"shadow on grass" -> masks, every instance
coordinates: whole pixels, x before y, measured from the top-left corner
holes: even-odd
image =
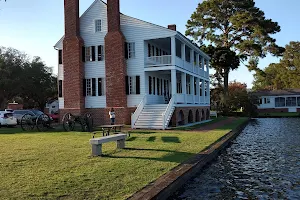
[[[126,140],[127,141],[133,141],[137,139],[137,137],[131,137]]]
[[[190,153],[184,152],[175,151],[159,149],[147,149],[129,148],[125,148],[125,150],[144,151],[153,151],[153,155],[155,154],[154,152],[165,152],[169,153],[165,155],[160,157],[148,157],[130,156],[118,156],[111,154],[103,155],[103,157],[112,158],[138,159],[145,160],[150,160],[167,162],[171,162],[180,163],[184,160],[191,157],[191,156],[195,155],[194,153]]]
[[[163,142],[168,143],[181,143],[178,137],[167,136],[163,136],[162,139]]]
[[[154,142],[156,140],[156,136],[152,136],[148,138],[147,141],[148,142]]]

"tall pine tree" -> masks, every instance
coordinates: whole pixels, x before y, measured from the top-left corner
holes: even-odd
[[[271,35],[280,32],[280,27],[277,22],[274,22],[270,19],[266,19],[264,12],[255,6],[254,0],[206,0],[201,3],[199,3],[197,9],[191,16],[191,18],[187,23],[186,35],[191,37],[202,46],[207,41],[217,53],[210,54],[216,62],[212,63],[212,67],[215,68],[217,73],[221,73],[216,76],[223,76],[223,86],[224,96],[228,97],[228,83],[230,70],[238,68],[240,63],[238,62],[231,64],[230,60],[235,61],[237,57],[242,62],[246,63],[249,70],[254,70],[259,71],[258,66],[257,68],[259,58],[263,58],[269,53],[275,56],[281,56],[284,51],[284,48],[278,46],[275,39]],[[224,61],[224,58],[229,60]]]

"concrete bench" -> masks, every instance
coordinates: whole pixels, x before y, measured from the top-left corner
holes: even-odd
[[[210,111],[210,116],[212,117],[216,117],[217,119],[217,111]]]
[[[95,156],[101,156],[102,154],[102,144],[105,143],[115,141],[117,142],[117,148],[121,149],[125,148],[125,140],[127,136],[126,134],[120,133],[121,134],[117,134],[103,137],[99,138],[96,138],[90,139],[90,143],[92,146],[92,155]]]

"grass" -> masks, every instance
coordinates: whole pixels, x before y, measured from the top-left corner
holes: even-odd
[[[291,113],[277,112],[277,113],[275,112],[273,113],[259,113],[258,116],[261,117],[267,117],[265,116],[270,117],[298,117],[300,116],[299,113]]]
[[[115,199],[126,199],[131,195],[170,170],[185,160],[209,146],[232,129],[245,120],[244,118],[214,131],[206,132],[162,131],[135,131],[131,133],[131,137],[126,140],[126,149],[122,150],[116,150],[116,144],[112,142],[103,145],[104,157],[90,157],[91,148],[89,142],[91,136],[89,133],[74,132],[47,132],[39,133],[35,132],[27,133],[22,132],[18,128],[12,129],[0,128],[0,172],[1,176],[0,189],[0,195],[2,199]]]

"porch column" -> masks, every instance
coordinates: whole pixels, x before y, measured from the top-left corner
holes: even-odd
[[[177,93],[177,87],[176,89],[177,84],[176,69],[172,69],[171,72],[171,91],[172,97],[175,97]]]
[[[186,100],[187,95],[186,92],[187,94],[186,87],[186,73],[182,72],[181,73],[182,90],[182,93],[184,97],[184,103],[188,102]]]
[[[190,76],[190,82],[191,88],[191,92],[193,99],[193,104],[195,104],[195,93],[194,88],[195,90],[194,83],[194,79],[195,77],[194,76]]]
[[[199,104],[200,102],[200,88],[199,84],[200,80],[197,76],[196,78],[196,94],[195,98],[198,99]]]
[[[175,36],[172,36],[171,39],[171,63],[174,67],[176,64],[176,41]]]
[[[200,80],[202,81],[201,90],[202,88],[202,96],[203,98],[202,97],[203,101],[201,102],[202,104],[205,103],[205,80],[204,79]]]

